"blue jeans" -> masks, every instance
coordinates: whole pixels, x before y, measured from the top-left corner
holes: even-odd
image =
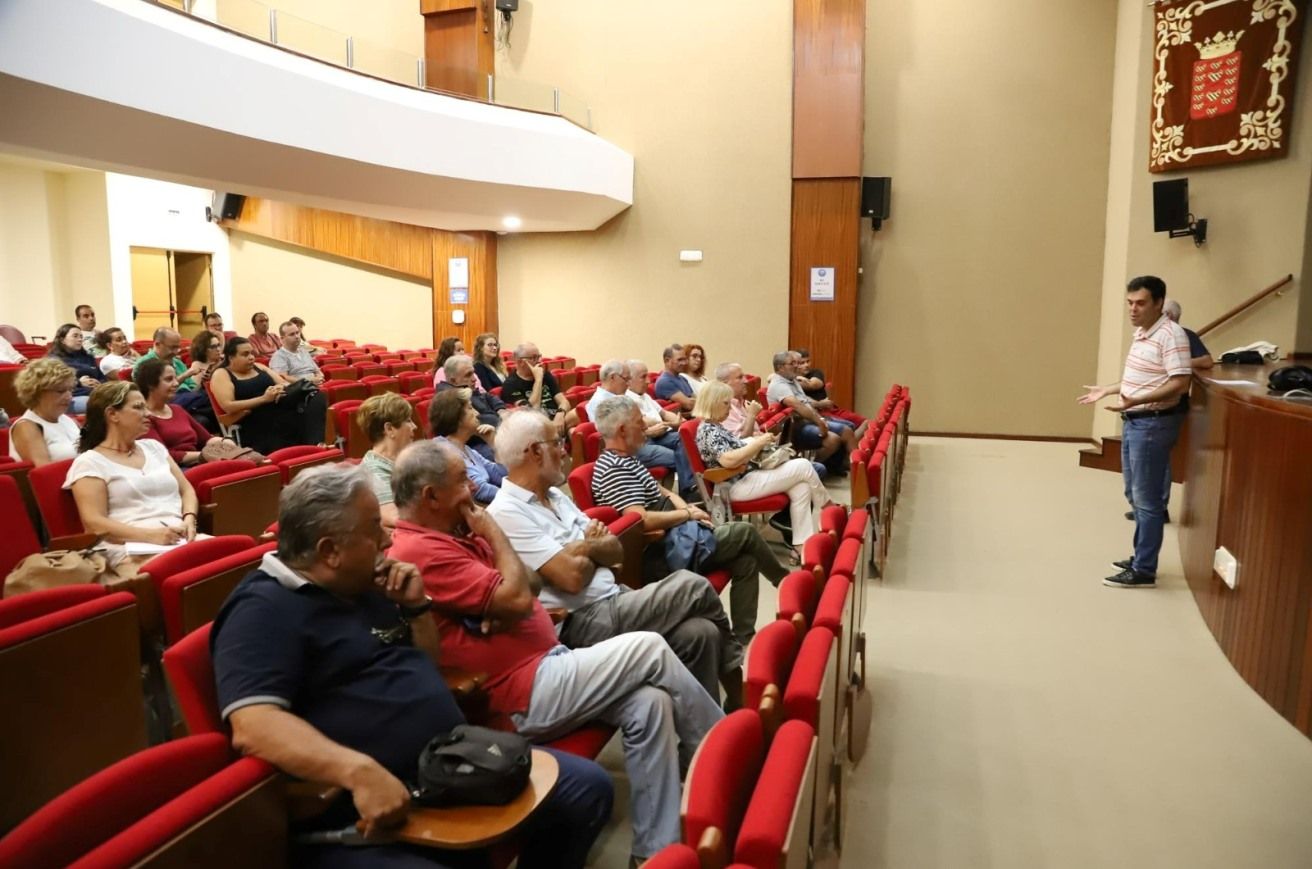
[[[613,785],[608,773],[593,761],[563,752],[538,746],[554,755],[559,765],[557,785],[550,795],[513,837],[519,844],[518,865],[527,869],[583,869],[589,849],[612,814]],[[290,865],[318,869],[374,869],[480,869],[487,866],[486,850],[456,852],[399,843],[382,845],[292,845]]]
[[[1132,566],[1137,573],[1156,575],[1165,519],[1166,500],[1169,495],[1170,457],[1185,416],[1177,413],[1168,416],[1124,419],[1122,439],[1122,470],[1135,514],[1134,555]]]
[[[676,430],[671,430],[658,437],[649,437],[646,443],[635,456],[644,467],[666,467],[676,472],[678,479],[678,491],[684,492],[695,486],[694,475],[680,437]]]

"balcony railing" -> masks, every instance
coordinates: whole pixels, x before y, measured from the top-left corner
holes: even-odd
[[[466,94],[455,94],[426,87],[425,58],[362,39],[279,9],[259,0],[146,0],[175,9],[228,30],[325,62],[392,82],[429,91],[468,98]],[[485,90],[473,98],[488,103],[560,116],[588,130],[593,130],[592,111],[585,101],[548,84],[499,76],[488,76]]]

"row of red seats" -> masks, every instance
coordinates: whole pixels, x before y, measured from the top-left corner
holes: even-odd
[[[730,864],[768,869],[809,865],[832,848],[841,848],[846,776],[864,754],[870,723],[870,699],[865,683],[864,638],[861,632],[869,551],[873,544],[873,526],[866,511],[832,506],[821,513],[821,531],[806,545],[806,567],[789,574],[780,585],[777,619],[759,632],[750,644],[745,667],[744,707],[716,725],[699,748],[687,775],[683,803],[683,841],[664,850],[645,865],[651,869],[720,869]]]
[[[873,419],[851,457],[852,471],[849,478],[851,504],[857,505],[873,503],[879,529],[879,550],[876,555],[878,569],[882,572],[886,563],[895,509],[901,486],[909,435],[910,393],[906,387],[894,384],[887,393],[878,413]]]

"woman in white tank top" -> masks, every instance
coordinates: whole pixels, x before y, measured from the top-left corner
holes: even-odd
[[[14,383],[19,398],[26,410],[12,425],[9,432],[9,456],[17,460],[30,462],[36,466],[76,457],[80,431],[77,423],[65,413],[72,402],[72,392],[76,379],[75,372],[57,359],[47,357],[30,362],[19,374]]]

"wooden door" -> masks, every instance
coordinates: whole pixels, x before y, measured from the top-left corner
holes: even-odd
[[[172,327],[174,323],[173,308],[173,271],[172,258],[168,251],[160,249],[132,247],[130,253],[132,284],[133,312],[132,336],[134,340],[150,339],[158,327]]]
[[[177,302],[177,328],[186,341],[204,329],[204,316],[214,310],[210,253],[174,252],[175,297]],[[225,316],[225,328],[234,328]]]

